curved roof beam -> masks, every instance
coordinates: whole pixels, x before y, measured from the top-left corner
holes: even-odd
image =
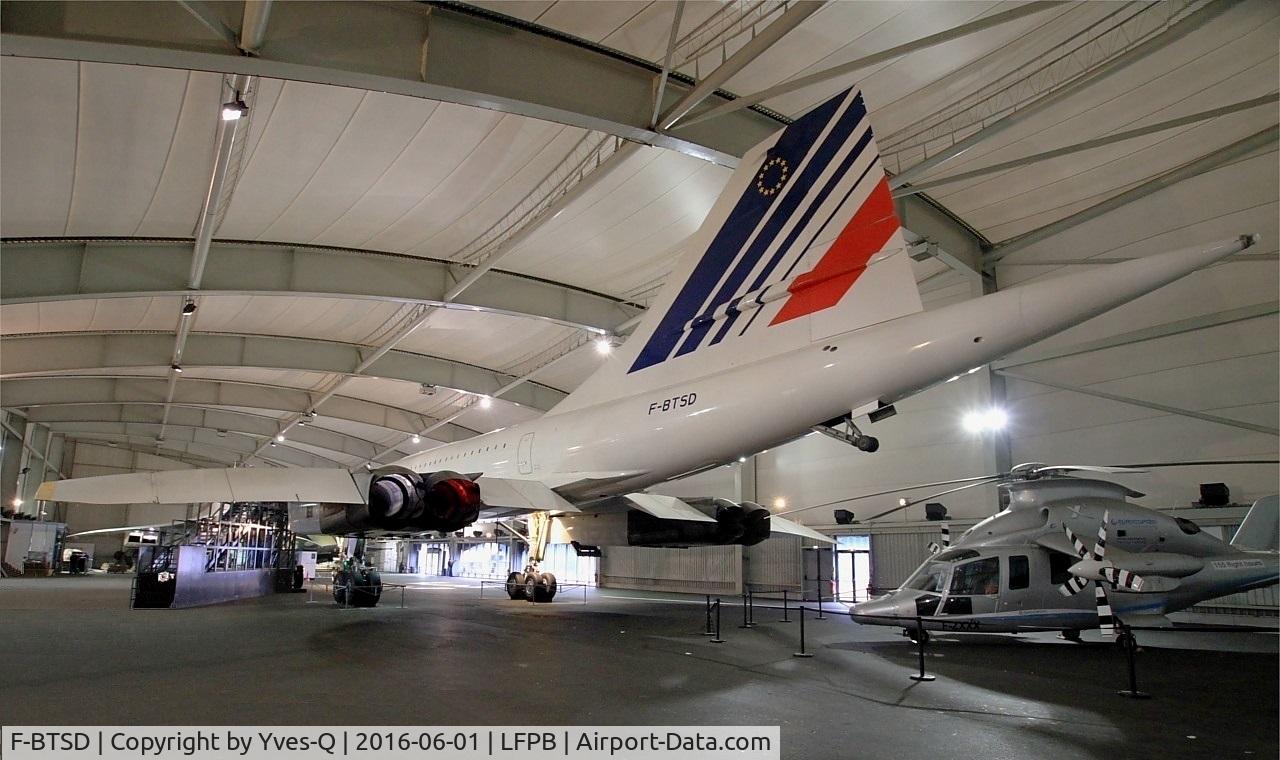
[[[85,404],[50,406],[29,410],[26,419],[43,424],[93,422],[160,424],[164,422],[164,403],[131,403],[119,404]],[[277,417],[226,409],[213,409],[175,405],[170,410],[168,424],[182,427],[214,430],[221,433],[249,436],[259,440],[273,438],[279,422]],[[377,443],[348,434],[330,430],[314,424],[294,428],[286,440],[362,460],[371,457],[381,448]]]
[[[237,241],[214,241],[209,250],[199,295],[269,295],[362,299],[433,306],[548,321],[600,334],[610,333],[643,311],[639,306],[604,295],[501,270],[492,270],[449,303],[448,296],[469,270],[454,270],[450,262],[388,253],[323,247]],[[190,241],[143,239],[11,239],[4,240],[5,255],[0,260],[0,303],[26,303],[94,298],[189,296],[187,277],[193,252]]]
[[[189,20],[178,4],[114,4],[108,14],[98,4],[49,0],[43,3],[14,3],[6,7],[4,34],[0,35],[0,55],[138,65],[250,75],[379,91],[500,111],[612,134],[633,142],[667,148],[735,169],[742,154],[791,120],[756,104],[698,124],[687,123],[674,135],[651,128],[655,88],[664,71],[660,65],[554,30],[465,4],[276,3],[271,14],[271,33],[254,56],[247,56]],[[943,245],[950,250],[989,242],[923,193],[894,200],[904,225],[922,237],[940,241],[959,236],[964,244]],[[691,78],[673,71],[668,76],[660,111],[685,98],[698,84]],[[733,94],[717,89],[706,101],[708,110],[734,99]],[[371,49],[366,40],[379,39],[379,45]],[[581,81],[593,81],[591,89],[578,86]],[[472,65],[481,56],[486,66]]]
[[[220,432],[214,429],[167,422],[163,427],[165,436],[162,440],[157,437],[162,427],[161,422],[126,422],[83,420],[43,423],[54,433],[77,432],[111,436],[123,436],[132,440],[150,440],[162,447],[172,441],[219,447],[239,454],[238,460],[248,460],[262,438],[253,434],[234,431]],[[292,445],[288,440],[268,448],[269,453],[263,452],[262,457],[307,467],[350,467],[353,460],[339,455],[327,456],[300,445]],[[310,460],[313,464],[300,464]]]
[[[0,378],[53,374],[60,371],[170,366],[173,340],[168,333],[58,333],[9,336],[0,341]],[[363,361],[361,346],[331,341],[270,336],[191,333],[182,357],[184,367],[261,368],[310,371],[353,376]],[[492,395],[518,378],[472,365],[420,354],[390,350],[371,364],[362,375],[436,385],[479,395]],[[503,393],[502,399],[546,412],[567,395],[563,391],[533,382],[524,382]]]
[[[67,437],[68,443],[98,446],[149,455],[190,465],[199,468],[221,468],[234,464],[234,460],[224,460],[183,453],[174,450],[162,449],[154,445],[143,445],[111,440],[104,440],[85,436],[87,437]],[[137,471],[136,459],[131,471]]]
[[[123,5],[106,14],[91,3],[51,1],[45,9],[7,8],[1,52],[6,55],[155,66],[277,78],[387,92],[502,111],[614,134],[632,141],[675,150],[726,165],[736,165],[739,156],[786,121],[757,106],[672,135],[650,128],[655,83],[662,71],[659,65],[550,29],[462,4],[278,3],[272,8],[270,33],[253,56],[246,56],[204,27],[193,23],[179,4]],[[673,102],[685,97],[695,84],[687,75],[670,74],[664,94]],[[716,90],[715,104],[732,97]],[[484,58],[486,66],[473,66],[477,58]],[[211,5],[221,14],[232,9]],[[226,26],[237,26],[228,15]]]
[[[62,376],[52,375],[5,380],[0,403],[4,408],[34,409],[48,407],[93,404],[164,404],[168,381],[164,378],[126,375]],[[277,412],[299,412],[309,407],[315,394],[307,389],[245,381],[184,378],[177,388],[173,401],[175,405],[202,408],[235,407]],[[406,434],[412,434],[438,423],[438,419],[397,407],[348,396],[335,396],[316,409],[319,416],[374,426]],[[473,437],[480,432],[455,424],[447,424],[434,430],[430,439],[446,443]]]
[[[236,436],[219,437],[211,430],[178,429],[161,441],[155,440],[160,426],[155,424],[146,430],[135,430],[128,433],[114,431],[111,426],[119,423],[50,423],[49,428],[72,439],[95,438],[105,441],[115,441],[173,450],[209,459],[222,459],[228,467],[242,460],[250,460],[256,445],[253,439]],[[284,446],[277,446],[257,455],[257,459],[279,466],[322,467],[346,467],[340,463],[305,451]]]

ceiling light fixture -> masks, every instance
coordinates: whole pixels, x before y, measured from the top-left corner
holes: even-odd
[[[596,352],[601,355],[608,355],[612,353],[613,347],[608,337],[606,336],[602,336],[594,341]]]
[[[980,434],[986,432],[997,432],[1004,429],[1008,422],[1008,414],[1003,410],[995,407],[981,411],[972,411],[964,415],[962,419],[962,424],[965,430],[973,434]]]
[[[196,312],[197,306],[195,302],[191,300],[187,300],[182,309],[181,313],[183,317],[188,317]]]
[[[275,440],[279,442],[283,442],[285,440],[285,436],[283,433],[279,433],[275,436]]]
[[[179,374],[183,372],[183,368],[177,363],[173,363],[171,366],[171,370]]]
[[[489,409],[492,405],[492,398],[486,395],[481,395],[479,400],[479,404],[480,408],[485,409]]]
[[[416,434],[412,436],[412,443],[417,444],[421,443],[421,439],[419,435]]]
[[[222,121],[236,121],[247,115],[249,109],[242,99],[238,97],[234,100],[223,104],[221,111],[221,117]]]

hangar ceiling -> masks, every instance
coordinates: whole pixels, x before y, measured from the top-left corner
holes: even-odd
[[[1045,253],[1031,244],[1182,179],[1254,160],[1275,161],[1278,12],[1267,0],[1146,3],[887,2],[536,2],[516,3],[118,3],[6,3],[3,12],[0,325],[4,406],[69,437],[160,449],[226,463],[360,466],[529,419],[573,389],[599,362],[592,339],[624,332],[658,288],[725,183],[742,147],[851,83],[863,88],[908,229],[928,242],[915,266],[928,305],[975,296],[982,257],[1001,284],[1045,275],[1074,259],[1145,254],[1143,239],[1123,236]],[[1228,184],[1195,222],[1263,233],[1262,256],[1274,258],[1279,232],[1271,189]],[[218,110],[240,92],[248,117],[228,128]],[[1048,158],[1036,155],[1125,132],[1130,138]],[[683,123],[663,130],[664,116],[705,94]],[[757,107],[736,109],[729,94],[760,94]],[[212,234],[206,257],[198,252],[202,217]],[[1005,168],[950,182],[943,179],[997,165]]]

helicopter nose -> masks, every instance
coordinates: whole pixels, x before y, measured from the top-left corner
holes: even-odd
[[[913,600],[897,598],[892,595],[856,604],[849,608],[849,613],[852,620],[861,624],[884,625],[895,624],[893,619],[906,617],[912,619],[915,615],[915,606]]]

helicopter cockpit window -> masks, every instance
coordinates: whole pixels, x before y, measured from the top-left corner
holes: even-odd
[[[1179,517],[1174,517],[1175,521],[1182,532],[1188,535],[1194,535],[1201,532],[1201,528],[1193,521]]]
[[[903,584],[903,588],[931,592],[942,592],[947,586],[948,579],[954,562],[970,559],[979,556],[978,552],[966,549],[955,549],[943,552],[921,565],[913,575]]]
[[[950,584],[949,595],[993,595],[999,593],[999,557],[988,557],[969,562],[956,567]]]
[[[951,564],[935,561],[930,561],[921,566],[904,584],[902,588],[938,593],[942,592],[946,585],[951,568]]]

